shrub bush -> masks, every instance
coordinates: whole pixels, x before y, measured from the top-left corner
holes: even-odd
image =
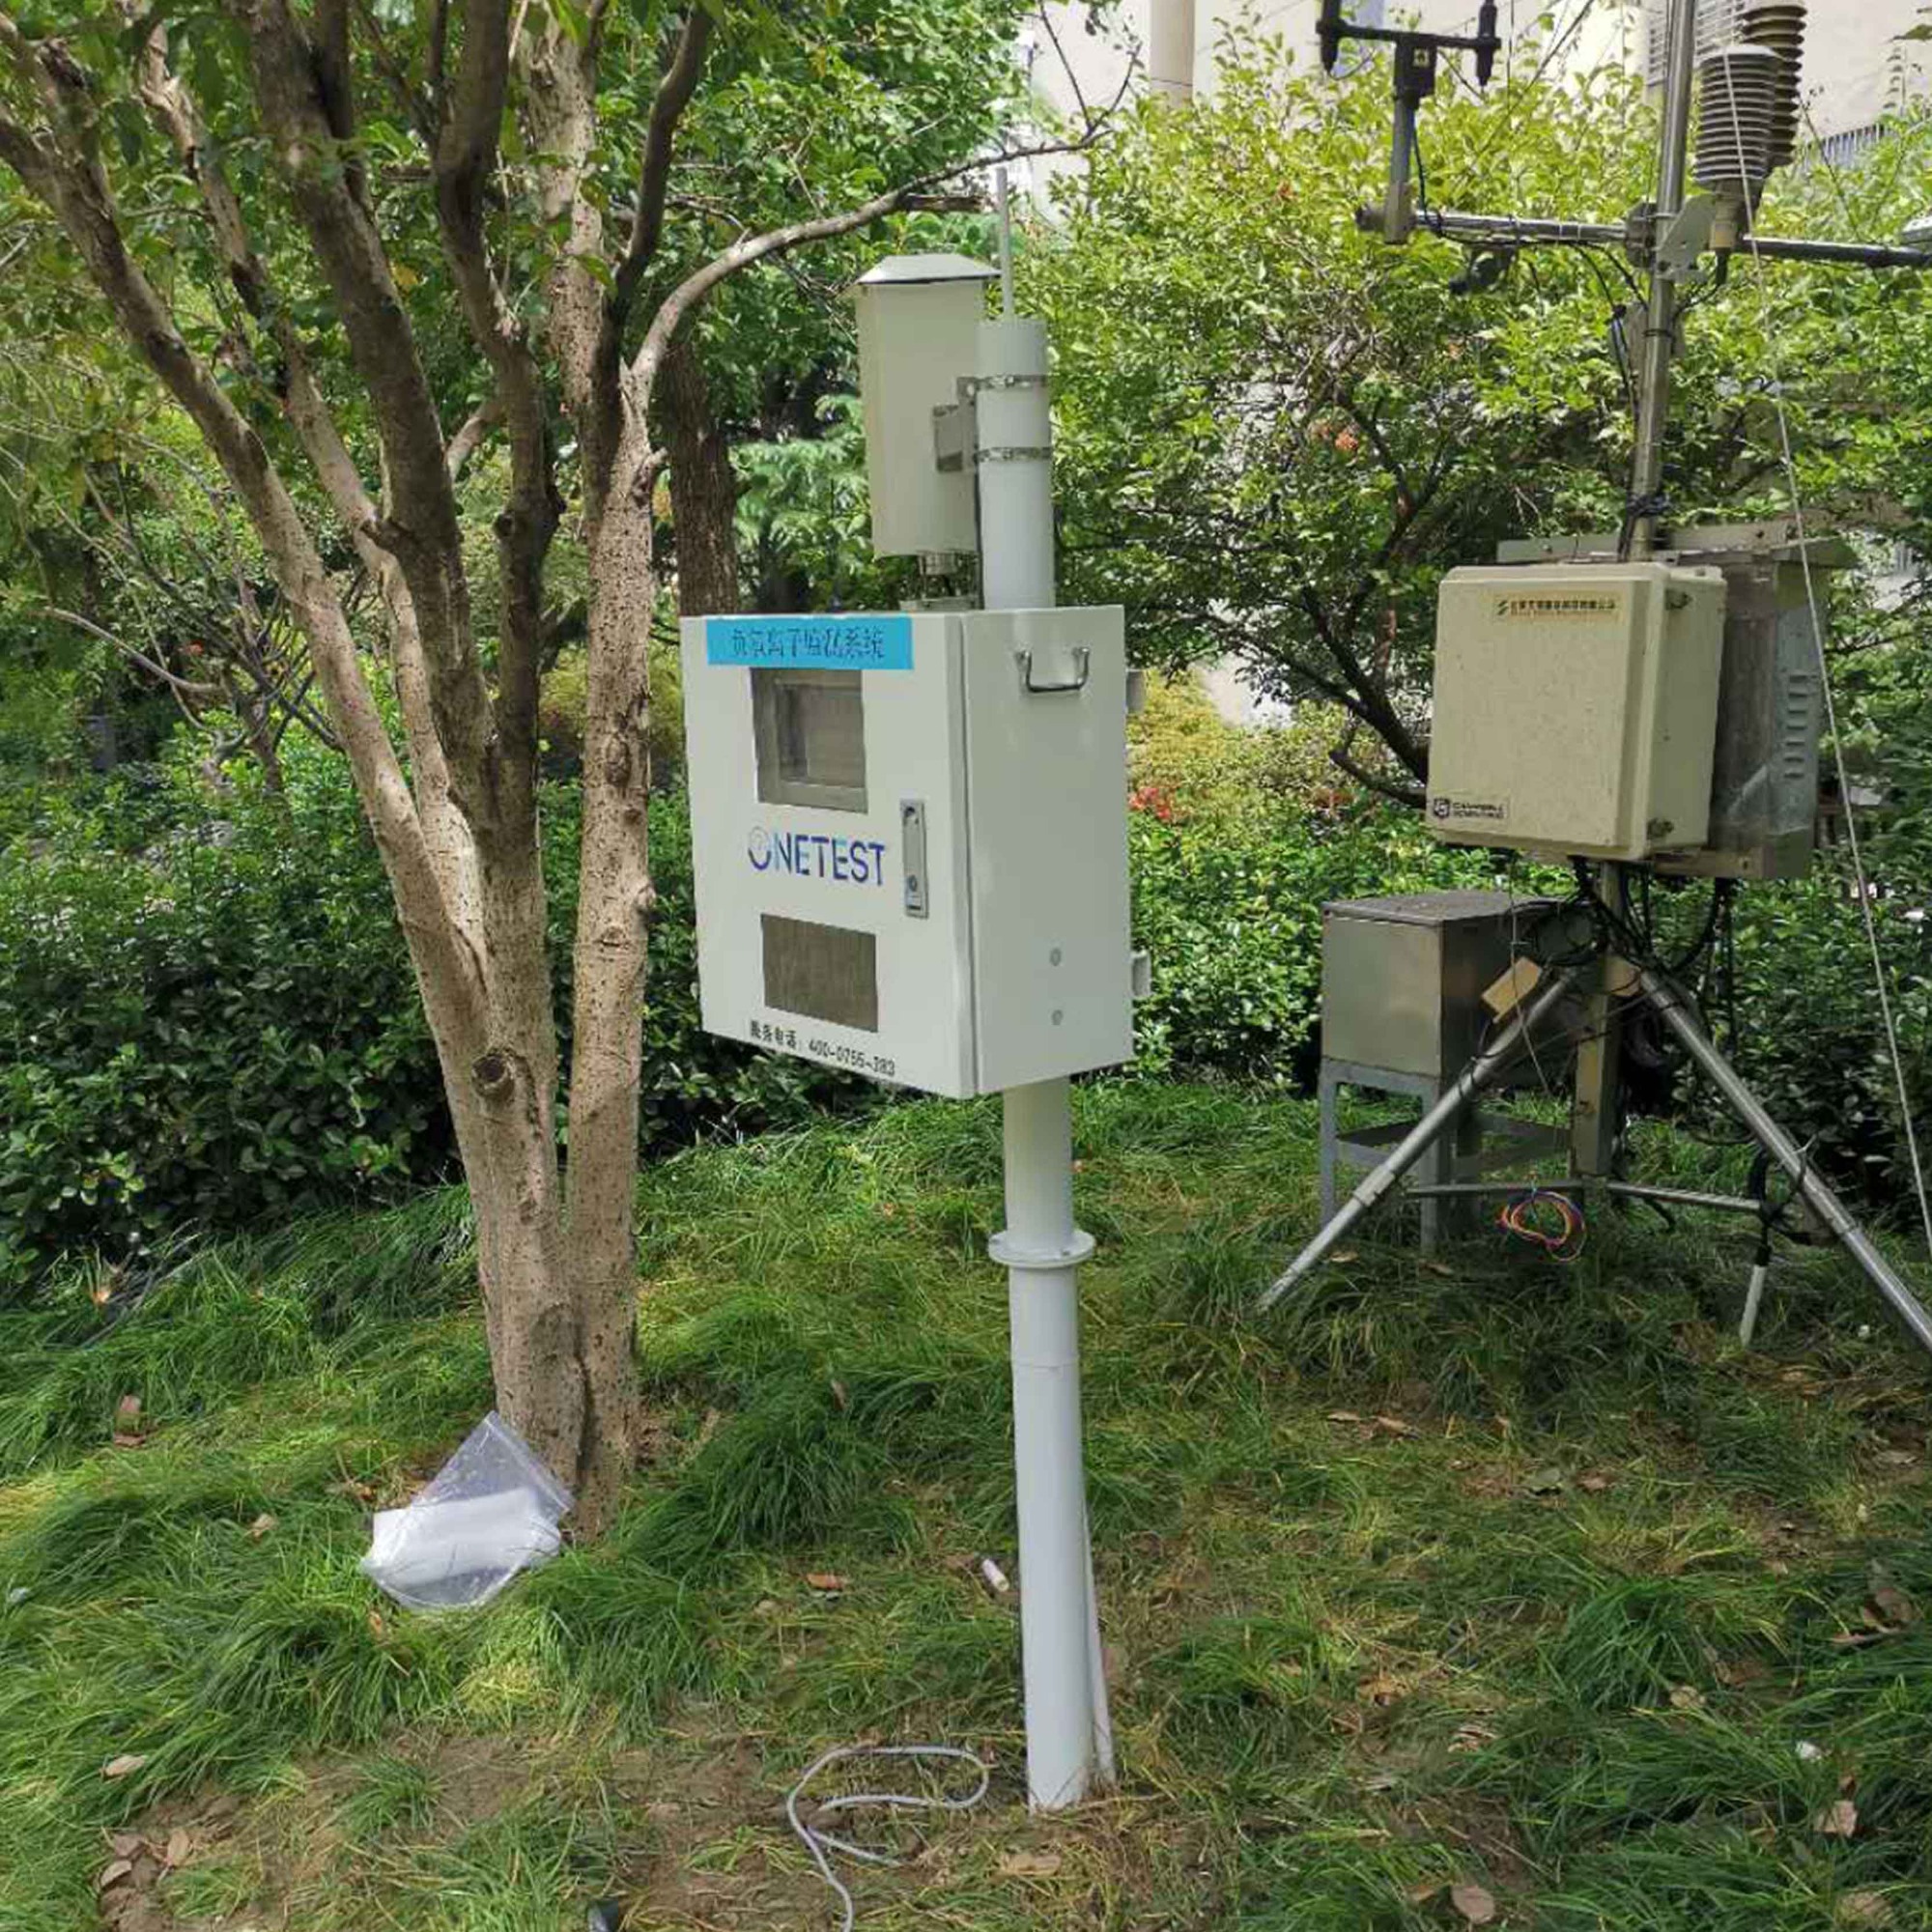
[[[448,1173],[454,1152],[434,1055],[384,881],[341,763],[317,749],[291,743],[285,808],[244,781],[213,809],[184,771],[135,783],[151,825],[172,826],[138,853],[117,848],[126,821],[92,791],[71,810],[42,800],[26,836],[0,851],[0,1293],[28,1281],[56,1253],[92,1248],[116,1261],[139,1256],[168,1228],[242,1228],[342,1200],[379,1199]],[[681,796],[654,800],[650,823],[660,896],[645,1029],[642,1140],[647,1148],[684,1142],[704,1131],[751,1131],[870,1096],[847,1078],[710,1038],[697,1027],[688,815]],[[561,1029],[568,1046],[577,793],[555,785],[545,793],[545,844]]]
[[[216,821],[165,832],[141,853],[113,850],[120,822],[94,814],[51,823],[0,857],[0,1285],[59,1250],[86,1245],[118,1257],[136,1254],[169,1225],[240,1226],[357,1193],[379,1193],[438,1171],[447,1149],[426,1034],[380,873],[347,793],[312,781],[297,786],[285,813],[258,796],[240,792]]]
[[[453,1153],[436,1066],[382,874],[339,761],[292,744],[285,810],[244,783],[215,808],[185,772],[82,787],[67,805],[38,799],[0,856],[0,1293],[70,1249],[133,1258],[177,1226],[245,1227],[334,1202],[381,1197],[448,1174]],[[1413,817],[1341,800],[1214,783],[1184,795],[1143,792],[1129,822],[1138,942],[1152,953],[1153,995],[1138,1009],[1139,1071],[1306,1086],[1318,1056],[1321,905],[1333,898],[1498,882],[1490,855],[1437,847]],[[1827,877],[1742,895],[1738,946],[1743,1065],[1786,1124],[1873,1200],[1899,1199],[1905,1180],[1898,1105],[1881,1050],[1855,908]],[[876,1090],[802,1063],[713,1039],[698,1027],[688,810],[681,793],[653,800],[650,824],[658,895],[643,1051],[642,1141],[646,1151],[798,1121],[815,1109],[872,1105]],[[1889,909],[1884,919],[1919,1117],[1932,1110],[1932,942],[1926,926]],[[545,790],[544,835],[560,1029],[567,1049],[578,794],[559,783]],[[1204,727],[1189,706],[1166,737],[1199,740]],[[1519,891],[1562,891],[1562,880],[1523,869]]]
[[[1141,1070],[1309,1085],[1318,1050],[1322,905],[1333,899],[1439,888],[1494,886],[1499,876],[1488,854],[1437,846],[1413,817],[1391,810],[1325,824],[1285,808],[1235,816],[1165,819],[1145,805],[1130,819],[1137,943],[1151,953],[1153,992],[1137,1009]]]

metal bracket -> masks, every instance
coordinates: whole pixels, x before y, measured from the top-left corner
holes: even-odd
[[[1673,217],[1658,243],[1658,266],[1661,273],[1672,280],[1683,281],[1691,275],[1700,257],[1710,245],[1718,207],[1710,196],[1692,197]]]
[[[963,378],[959,380],[959,388],[962,395],[969,396],[984,391],[1004,391],[1047,387],[1048,377],[1038,373],[1003,373]]]
[[[960,402],[937,407],[932,412],[935,464],[941,473],[958,473],[965,469],[975,436],[975,417],[970,398]]]
[[[985,446],[977,451],[975,461],[979,464],[1012,462],[1042,462],[1051,460],[1052,450],[1050,445],[1027,446]]]
[[[1073,646],[1071,653],[1076,674],[1070,679],[1046,682],[1035,681],[1033,652],[1028,649],[1015,650],[1014,656],[1020,674],[1022,689],[1029,695],[1047,695],[1076,693],[1086,688],[1091,670],[1091,652],[1087,646]]]

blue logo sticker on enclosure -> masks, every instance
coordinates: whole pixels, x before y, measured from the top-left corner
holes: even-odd
[[[705,620],[707,663],[716,666],[835,669],[911,670],[913,664],[913,631],[911,615],[898,613],[710,617]]]

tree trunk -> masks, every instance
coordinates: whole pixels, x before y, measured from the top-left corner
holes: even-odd
[[[595,1526],[610,1508],[638,1450],[639,1405],[633,1362],[636,1277],[634,1227],[644,993],[651,897],[648,838],[648,639],[656,596],[651,499],[655,470],[639,411],[631,416],[611,469],[612,483],[586,518],[590,589],[579,913],[574,951],[574,1013],[566,1197],[570,1276],[584,1395],[580,1507]]]
[[[735,522],[737,497],[727,440],[715,419],[698,349],[689,332],[674,339],[653,389],[669,461],[668,481],[675,539],[679,610],[686,616],[736,611],[740,605]]]

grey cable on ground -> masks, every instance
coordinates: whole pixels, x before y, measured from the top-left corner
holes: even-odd
[[[991,1767],[971,1750],[948,1746],[855,1746],[833,1747],[811,1763],[786,1797],[786,1814],[792,1829],[806,1848],[820,1877],[838,1898],[842,1914],[841,1932],[853,1932],[857,1911],[852,1891],[833,1869],[829,1854],[836,1852],[872,1865],[893,1866],[902,1861],[897,1856],[865,1847],[819,1829],[820,1822],[838,1813],[866,1808],[910,1811],[962,1811],[979,1804],[989,1790]],[[817,1775],[836,1763],[862,1758],[954,1761],[972,1766],[979,1777],[969,1794],[952,1797],[939,1793],[841,1793],[815,1805],[809,1823],[801,1817],[798,1804]]]
[[[1771,364],[1772,393],[1778,427],[1780,459],[1791,505],[1825,711],[1847,830],[1847,846],[1902,1119],[1916,1197],[1928,1246],[1932,1250],[1932,1208],[1867,875],[1865,870],[1808,544],[1808,533],[1784,392],[1783,365],[1776,322],[1755,232],[1747,227],[1746,234],[1755,266],[1760,316]],[[1748,180],[1747,156],[1736,99],[1731,99],[1731,116],[1741,176]]]

